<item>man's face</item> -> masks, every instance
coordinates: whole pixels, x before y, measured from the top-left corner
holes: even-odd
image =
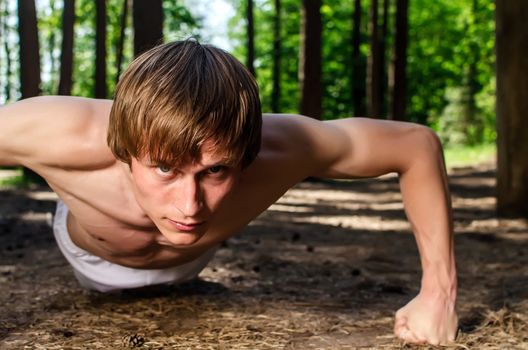
[[[201,150],[201,158],[197,162],[183,165],[177,168],[172,168],[166,165],[153,163],[146,157],[138,159],[133,158],[131,164],[131,171],[134,187],[134,192],[137,202],[161,232],[158,243],[173,246],[184,246],[192,244],[198,241],[208,229],[218,210],[228,197],[237,183],[241,172],[240,167],[234,167],[226,164],[223,156],[212,151],[206,144]]]

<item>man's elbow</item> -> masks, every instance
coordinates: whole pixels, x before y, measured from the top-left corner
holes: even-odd
[[[420,125],[416,127],[415,137],[417,138],[416,143],[420,149],[425,150],[429,154],[443,154],[443,149],[441,141],[437,134],[430,128],[425,126]]]
[[[399,167],[395,171],[400,174],[406,173],[408,171],[417,167],[420,168],[432,163],[437,164],[439,162],[443,162],[443,150],[441,142],[439,138],[435,132],[429,128],[425,126],[417,124],[408,124],[408,127],[406,135],[405,150],[405,156],[401,157],[402,161]]]

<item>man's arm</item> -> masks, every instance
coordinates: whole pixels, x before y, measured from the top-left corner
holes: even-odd
[[[56,143],[58,134],[69,121],[64,118],[65,113],[68,108],[63,105],[69,99],[61,97],[46,96],[44,97],[36,97],[23,100],[0,107],[0,165],[10,166],[23,165],[28,167],[42,159],[46,159],[54,153],[60,145]]]
[[[30,153],[31,144],[25,135],[24,131],[31,128],[31,118],[27,116],[29,111],[28,107],[31,105],[31,100],[22,101],[0,107],[0,166],[16,166],[21,165],[21,161],[26,153]]]
[[[0,107],[0,166],[25,166],[39,172],[50,167],[60,167],[64,165],[77,165],[81,166],[86,162],[93,162],[96,155],[100,153],[98,144],[106,145],[106,123],[100,118],[106,118],[111,101],[59,96],[43,96],[23,100]]]
[[[313,175],[322,177],[339,178],[373,177],[392,172],[399,173],[401,190],[406,213],[411,224],[419,250],[423,272],[420,294],[408,304],[397,312],[394,331],[397,336],[409,342],[445,343],[454,340],[457,329],[457,317],[455,307],[457,288],[456,270],[453,243],[451,205],[441,145],[435,134],[429,128],[409,123],[391,122],[357,118],[325,122],[317,131],[317,125],[309,126],[310,133],[321,138],[324,145],[318,145],[330,156],[331,162],[327,163]]]

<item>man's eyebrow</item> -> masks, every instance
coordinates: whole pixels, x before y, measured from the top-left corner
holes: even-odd
[[[218,166],[231,166],[231,161],[230,163],[229,159],[224,158],[219,160],[218,160],[210,162],[211,163],[200,163],[203,167],[208,168]]]

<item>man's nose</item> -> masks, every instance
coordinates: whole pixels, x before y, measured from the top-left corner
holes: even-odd
[[[182,214],[186,217],[191,217],[195,216],[199,213],[202,208],[203,204],[202,192],[200,187],[200,183],[196,179],[190,178],[183,182],[182,186],[178,189],[180,193],[176,193],[174,194],[176,198],[180,198],[178,208]]]

